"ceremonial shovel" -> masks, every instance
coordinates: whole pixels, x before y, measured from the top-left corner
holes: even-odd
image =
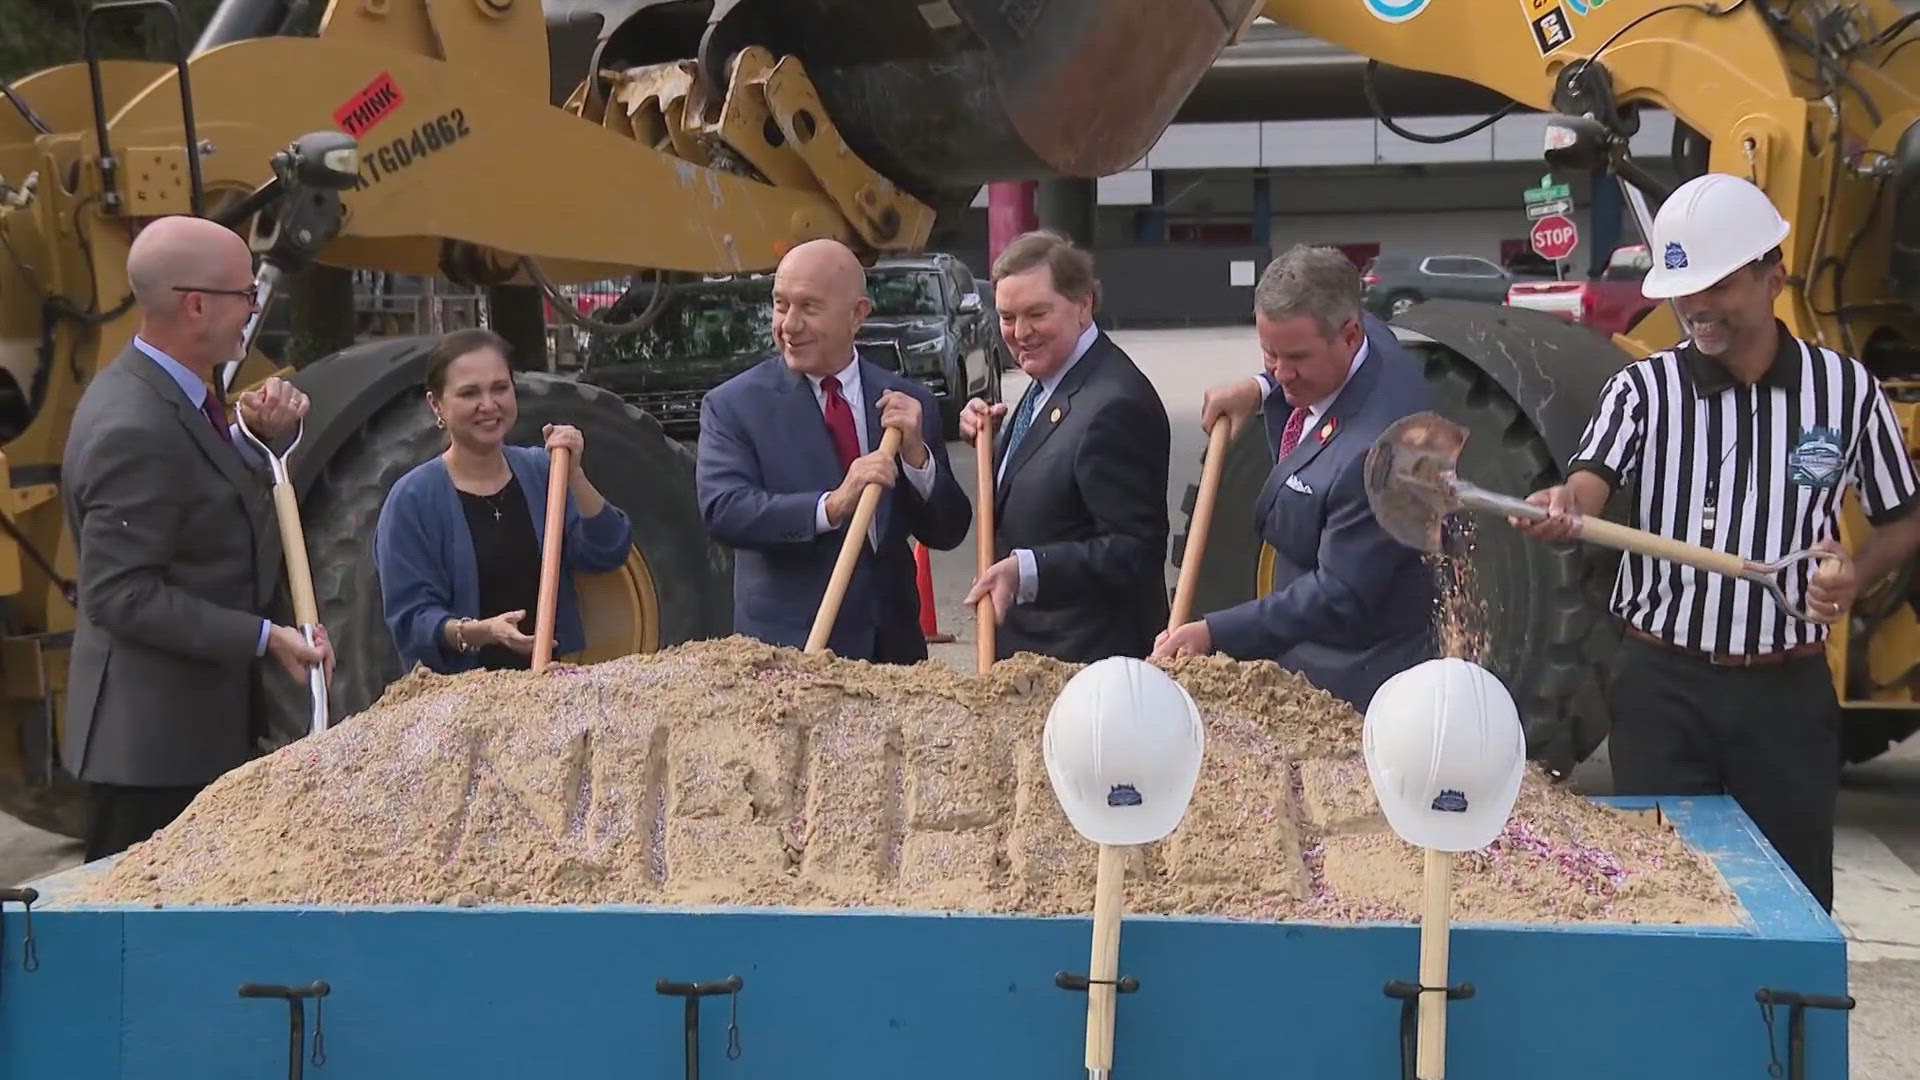
[[[269,462],[273,479],[272,493],[286,564],[295,619],[308,646],[315,647],[319,618],[296,494],[287,467],[287,461],[304,432],[304,422],[299,423],[292,443],[284,455],[276,455],[248,426],[241,411],[235,408],[234,414],[239,430]],[[329,711],[325,670],[322,664],[309,664],[308,681],[312,703],[310,733],[318,733],[328,729]]]
[[[1456,463],[1468,434],[1465,428],[1430,411],[1405,417],[1388,427],[1369,451],[1364,478],[1367,497],[1376,519],[1387,533],[1407,545],[1429,552],[1441,551],[1443,518],[1463,508],[1536,521],[1549,517],[1546,508],[1478,487],[1456,476]],[[1795,562],[1841,558],[1835,552],[1802,550],[1766,564],[1593,517],[1573,515],[1573,538],[1668,561],[1759,584],[1790,614],[1810,622],[1820,621],[1789,603],[1776,577]]]
[[[561,562],[565,504],[571,465],[571,450],[564,446],[551,449],[543,537],[543,547],[537,598],[535,644],[530,667],[533,672],[545,671],[551,660],[554,643],[559,570]]]

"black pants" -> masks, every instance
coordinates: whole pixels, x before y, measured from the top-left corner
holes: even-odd
[[[1839,770],[1839,709],[1824,655],[1816,654],[1782,663],[1741,668],[1715,665],[1629,636],[1623,640],[1610,686],[1610,753],[1616,793],[1624,795],[1727,794],[1736,801],[1824,909],[1831,912],[1833,834]]]
[[[89,862],[115,854],[149,838],[184,812],[203,787],[136,787],[95,783],[90,785],[85,860]]]

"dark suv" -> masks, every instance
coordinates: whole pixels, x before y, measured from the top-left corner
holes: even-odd
[[[675,288],[654,322],[640,332],[592,335],[581,380],[607,388],[659,420],[673,438],[697,438],[700,404],[705,392],[770,355],[775,348],[771,330],[772,275],[749,274],[716,278]],[[964,264],[949,255],[884,260],[867,272],[868,291],[875,309],[858,333],[857,352],[887,370],[901,371],[927,385],[940,405],[945,438],[958,438],[958,413],[967,395],[984,394],[1001,369],[997,321]],[[615,323],[644,312],[652,292],[644,282],[632,289],[600,317]],[[966,388],[956,400],[952,388]]]
[[[883,259],[867,271],[867,284],[875,308],[860,330],[859,338],[866,342],[897,341],[906,373],[929,387],[940,405],[944,438],[957,440],[959,411],[969,397],[986,396],[1005,368],[1004,349],[990,299],[964,263],[950,254],[939,254]]]

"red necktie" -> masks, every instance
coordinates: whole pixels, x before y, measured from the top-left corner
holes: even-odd
[[[209,390],[203,398],[202,411],[209,419],[221,440],[232,446],[232,438],[228,430],[224,407],[217,401],[213,392]]]
[[[1300,440],[1309,411],[1306,407],[1296,407],[1292,412],[1282,433],[1277,459],[1285,458],[1297,445]]]
[[[822,387],[825,397],[824,417],[844,473],[860,455],[858,438],[851,409],[842,392],[838,377],[830,376],[823,378]]]

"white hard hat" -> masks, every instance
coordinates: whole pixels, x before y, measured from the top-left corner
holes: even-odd
[[[1199,773],[1204,747],[1204,733],[1198,709],[1183,687],[1154,665],[1133,657],[1115,656],[1087,665],[1067,682],[1051,707],[1044,729],[1043,754],[1053,791],[1072,826],[1091,842],[1110,845],[1153,843],[1173,831],[1184,815]]]
[[[1455,852],[1479,850],[1492,842],[1506,825],[1525,769],[1525,741],[1516,706],[1501,681],[1481,666],[1459,658],[1431,659],[1388,678],[1370,699],[1363,726],[1363,751],[1374,792],[1391,828],[1415,846]]]
[[[1679,186],[1661,205],[1652,224],[1651,267],[1641,285],[1645,298],[1664,299],[1701,292],[1774,248],[1787,236],[1791,228],[1764,192],[1745,179],[1724,173],[1706,173]]]

